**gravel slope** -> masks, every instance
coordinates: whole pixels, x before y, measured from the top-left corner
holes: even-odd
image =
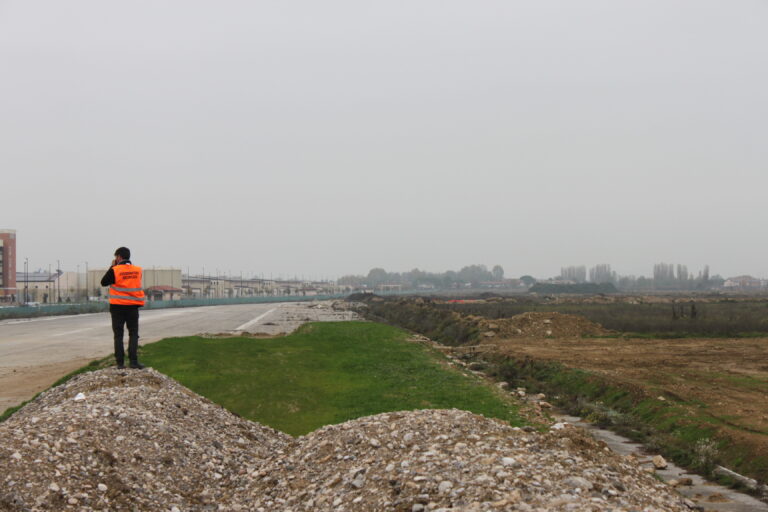
[[[43,394],[0,426],[0,510],[179,510],[347,511],[494,510],[617,510],[669,511],[688,510],[680,496],[628,459],[616,455],[579,429],[557,425],[547,433],[525,432],[498,421],[457,410],[424,410],[387,413],[329,426],[297,439],[261,425],[243,420],[153,370],[135,371],[107,369],[78,376]]]

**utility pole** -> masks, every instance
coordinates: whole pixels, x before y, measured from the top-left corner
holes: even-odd
[[[29,258],[25,257],[25,286],[24,297],[24,301],[25,305],[28,301],[29,303],[28,296],[28,259]]]
[[[86,298],[86,302],[89,302],[89,298],[88,279],[88,263],[86,260],[85,265],[85,286]]]
[[[60,260],[57,260],[57,302],[60,303],[61,301],[60,287],[61,285],[60,279],[61,275],[61,269]]]

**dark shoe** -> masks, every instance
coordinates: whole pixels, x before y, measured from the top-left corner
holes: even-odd
[[[123,364],[117,364],[117,369],[125,369],[125,365]]]
[[[130,368],[135,369],[143,369],[146,367],[138,362],[133,362],[130,364]]]

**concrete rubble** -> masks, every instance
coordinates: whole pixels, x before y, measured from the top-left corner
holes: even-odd
[[[291,333],[308,322],[360,321],[364,319],[358,314],[344,301],[319,301],[308,303],[299,302],[293,303],[281,303],[266,313],[261,321],[245,326],[244,330],[248,332],[272,335],[281,335]]]
[[[579,428],[559,423],[545,432],[514,428],[500,421],[457,410],[420,410],[385,413],[328,426],[296,439],[268,427],[239,418],[154,370],[134,371],[106,369],[77,376],[62,386],[49,390],[0,425],[0,510],[17,511],[57,510],[260,511],[511,511],[689,511],[682,497],[642,469],[633,458],[618,456]]]

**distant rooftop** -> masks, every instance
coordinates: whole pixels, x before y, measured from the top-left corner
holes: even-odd
[[[30,282],[47,282],[52,281],[56,278],[57,274],[56,273],[40,272],[29,272],[27,275],[23,272],[16,272],[16,279],[17,283]]]
[[[145,289],[148,291],[153,291],[174,292],[184,292],[184,290],[182,289],[166,285],[155,285],[157,286],[152,286]]]

